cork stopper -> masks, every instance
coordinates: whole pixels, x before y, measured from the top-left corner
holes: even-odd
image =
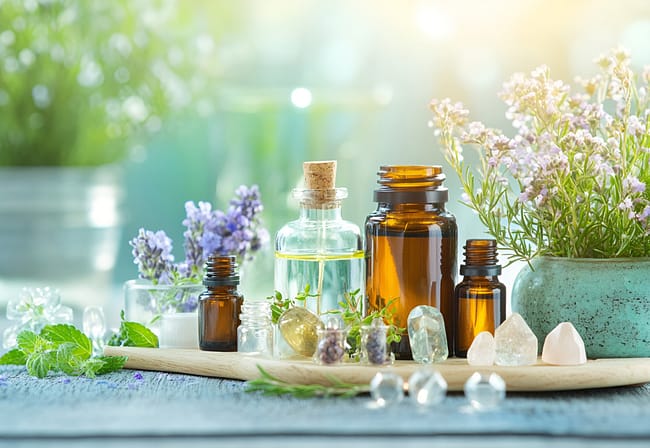
[[[311,190],[331,190],[335,188],[336,178],[336,160],[330,161],[312,161],[303,163],[303,169],[305,184],[305,188]]]
[[[334,159],[330,161],[312,161],[303,163],[304,182],[305,190],[294,190],[295,197],[299,198],[302,204],[310,208],[335,208],[339,206],[340,200],[348,196],[346,188],[336,188],[336,169],[337,163]]]

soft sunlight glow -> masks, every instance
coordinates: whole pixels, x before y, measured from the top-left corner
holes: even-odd
[[[454,33],[455,25],[451,16],[439,7],[423,6],[416,10],[416,21],[420,29],[433,40],[442,40],[448,38]]]
[[[306,108],[310,106],[312,102],[312,96],[311,92],[307,89],[302,87],[298,87],[293,90],[290,97],[293,105],[298,108]]]

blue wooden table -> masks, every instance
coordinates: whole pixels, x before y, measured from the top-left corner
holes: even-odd
[[[219,443],[223,446],[348,446],[496,446],[500,447],[529,446],[650,446],[650,385],[557,393],[508,394],[506,401],[497,410],[481,412],[472,410],[461,393],[449,394],[440,406],[421,410],[406,399],[399,404],[378,409],[368,396],[345,399],[298,399],[291,397],[266,397],[245,392],[245,383],[236,381],[154,372],[125,370],[93,379],[52,375],[43,380],[30,377],[22,366],[0,366],[0,446],[214,446]]]

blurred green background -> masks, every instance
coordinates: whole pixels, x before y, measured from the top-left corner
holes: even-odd
[[[554,77],[569,81],[595,73],[594,57],[620,44],[630,49],[636,69],[650,63],[650,3],[646,0],[520,0],[401,1],[369,0],[320,2],[315,0],[175,1],[137,0],[107,3],[64,0],[0,0],[0,165],[46,165],[41,149],[69,148],[67,159],[51,159],[53,164],[100,164],[110,159],[122,169],[121,235],[110,276],[117,302],[121,283],[136,276],[128,242],[141,227],[164,230],[174,239],[177,257],[181,259],[184,201],[206,200],[223,209],[239,184],[259,184],[265,206],[264,220],[272,234],[298,213],[289,191],[299,182],[304,160],[338,159],[338,185],[349,188],[349,197],[343,204],[344,217],[362,226],[366,215],[376,207],[371,198],[379,164],[445,164],[429,126],[428,101],[448,97],[465,102],[474,117],[496,127],[505,126],[505,107],[496,96],[503,82],[515,71],[529,71],[542,64],[550,65]],[[459,183],[449,174],[450,210],[459,218],[460,240],[483,235],[479,221],[460,204]],[[269,252],[258,260],[251,294],[262,295],[272,292],[272,256]],[[42,63],[44,55],[56,62],[55,37],[67,59],[60,64]],[[18,145],[26,163],[4,157]],[[17,107],[20,96],[27,100]]]

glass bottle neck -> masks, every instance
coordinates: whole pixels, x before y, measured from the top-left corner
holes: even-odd
[[[304,204],[301,204],[300,211],[300,220],[319,221],[323,221],[340,220],[342,219],[340,202],[337,201],[336,203],[324,208],[316,208],[310,207]]]
[[[439,211],[444,210],[444,203],[389,203],[383,202],[378,204],[378,210],[404,211],[406,212],[411,211]]]

